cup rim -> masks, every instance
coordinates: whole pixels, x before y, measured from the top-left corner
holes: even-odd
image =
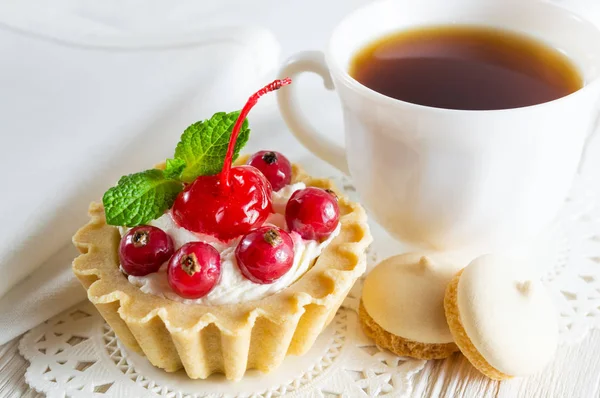
[[[509,108],[485,110],[456,109],[428,106],[397,99],[380,93],[362,84],[352,77],[346,69],[341,67],[332,55],[333,41],[341,25],[347,20],[366,9],[377,6],[383,3],[393,3],[395,0],[378,0],[364,5],[356,9],[348,14],[337,24],[330,37],[325,54],[327,64],[331,72],[335,72],[342,81],[353,91],[389,106],[402,106],[411,109],[417,110],[450,114],[466,113],[473,114],[482,115],[511,112],[521,112],[533,110],[540,110],[547,107],[556,106],[568,101],[577,99],[586,94],[591,90],[596,88],[600,83],[600,76],[595,78],[574,92],[565,96],[549,101],[544,102],[537,104],[513,108]],[[543,0],[536,0],[531,3],[536,3],[543,6],[557,9],[571,17],[593,26],[600,36],[600,27],[581,15],[571,10],[550,2]]]

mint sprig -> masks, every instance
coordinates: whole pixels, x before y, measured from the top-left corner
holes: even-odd
[[[237,111],[229,113],[220,112],[213,115],[210,119],[194,123],[185,130],[176,148],[173,159],[167,159],[164,170],[152,169],[122,177],[117,184],[104,194],[103,199],[107,224],[111,225],[131,227],[147,223],[163,215],[173,204],[177,196],[184,189],[184,183],[189,183],[202,175],[211,175],[219,173],[222,169],[233,126],[241,112]],[[248,141],[250,132],[247,119],[243,123],[235,146],[234,159],[236,159],[241,149]]]
[[[183,188],[183,184],[177,180],[167,178],[164,171],[156,169],[146,171],[125,176],[121,178],[116,186],[109,189],[103,196],[107,224],[131,227],[146,223],[161,216],[173,203],[176,197]]]
[[[201,175],[211,175],[216,174],[222,170],[233,126],[239,116],[240,112],[236,111],[230,113],[220,112],[213,115],[210,119],[192,124],[184,132],[175,150],[175,159],[184,160],[186,165],[181,175],[181,181],[190,182]],[[235,147],[233,161],[237,158],[240,150],[248,142],[250,131],[247,120],[245,120],[240,131]]]
[[[185,169],[186,165],[185,161],[181,159],[167,159],[165,165],[165,169],[164,174],[166,178],[179,180],[184,169]]]

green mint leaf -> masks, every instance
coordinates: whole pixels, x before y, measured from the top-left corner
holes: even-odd
[[[217,174],[222,170],[227,149],[233,126],[241,112],[237,111],[229,113],[220,112],[213,115],[210,119],[192,124],[183,133],[175,151],[175,159],[184,160],[186,165],[181,175],[181,181],[190,182],[200,175],[210,175]],[[244,120],[242,127],[236,143],[233,161],[237,158],[240,150],[248,141],[250,131],[247,120]]]
[[[163,215],[165,211],[171,207],[178,193],[182,191],[184,184],[175,180],[166,178],[163,170],[154,169],[122,177],[116,186],[111,188],[104,194],[103,199],[107,224],[112,225],[131,227],[147,223]]]
[[[165,168],[164,173],[165,178],[172,179],[180,179],[182,173],[187,163],[182,159],[167,159]]]

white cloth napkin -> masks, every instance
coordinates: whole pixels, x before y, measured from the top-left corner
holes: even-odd
[[[262,86],[273,75],[279,59],[279,45],[268,31],[256,28],[236,27],[204,30],[188,26],[184,29],[176,24],[153,25],[141,3],[138,12],[122,12],[131,18],[110,19],[97,1],[98,9],[78,9],[75,3],[63,8],[23,8],[17,3],[8,2],[0,6],[0,162],[4,174],[0,193],[0,344],[84,298],[86,294],[71,276],[70,263],[76,253],[69,243],[73,233],[87,221],[87,207],[90,201],[97,200],[121,175],[147,168],[171,155],[182,131],[194,121],[210,117],[215,112],[239,109],[251,93]]]

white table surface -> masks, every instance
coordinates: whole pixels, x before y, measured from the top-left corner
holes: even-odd
[[[531,397],[600,398],[600,330],[594,330],[578,345],[560,346],[554,360],[545,371],[534,377],[498,382],[488,380],[472,368],[465,358],[457,354],[446,360],[429,362],[415,380],[414,397]],[[235,23],[260,24],[272,30],[283,45],[283,56],[286,57],[297,51],[308,49],[322,49],[333,27],[348,11],[367,1],[361,0],[329,1],[306,0],[301,2],[269,0],[228,0],[219,2],[205,2],[210,17],[203,19],[204,26],[221,26]],[[24,381],[24,375],[28,362],[20,356],[17,349],[18,338],[0,347],[0,397],[37,397],[41,395],[30,389]],[[314,77],[306,78],[305,100],[301,102],[307,105],[307,114],[319,115],[318,126],[329,129],[334,136],[340,135],[340,114],[334,95],[322,92],[319,80]],[[289,134],[278,115],[273,115],[269,122],[269,133],[273,140],[272,148],[295,152],[294,160],[301,162],[306,153]],[[600,162],[595,159],[587,167],[600,169]]]
[[[462,355],[456,354],[445,360],[429,361],[421,372],[414,379],[413,397],[476,398],[500,397],[505,398],[545,398],[549,397],[572,398],[600,398],[600,330],[595,330],[589,334],[581,344],[577,345],[559,347],[554,360],[545,371],[536,376],[499,382],[487,379],[474,369]],[[0,397],[6,398],[31,397],[44,397],[30,389],[23,378],[28,362],[18,354],[18,338],[0,348]]]

